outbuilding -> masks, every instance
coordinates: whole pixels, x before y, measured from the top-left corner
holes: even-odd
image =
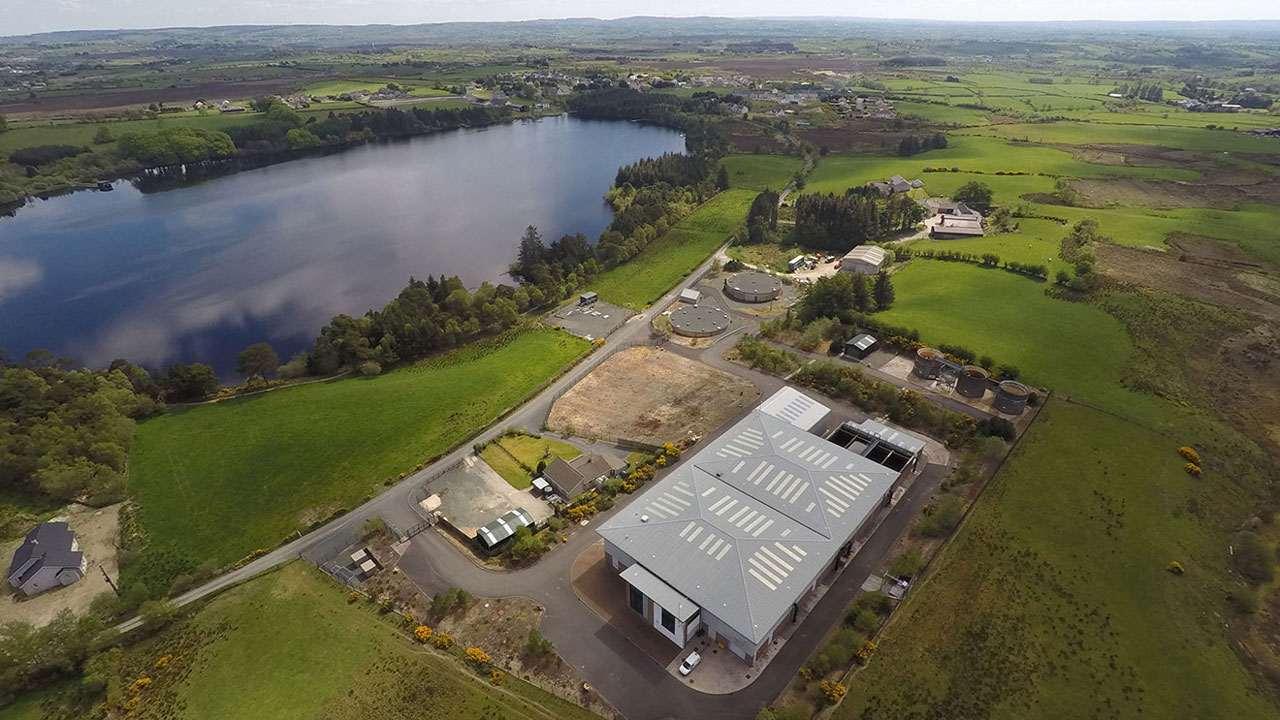
[[[861,245],[854,248],[842,258],[840,268],[841,272],[869,275],[874,275],[880,272],[888,262],[888,256],[885,250],[879,247],[867,245]]]
[[[594,304],[598,299],[597,293],[593,291],[589,291],[580,295],[579,300],[579,306],[588,306]]]
[[[846,341],[843,351],[845,355],[859,360],[864,359],[874,351],[877,345],[877,339],[867,333],[862,333]]]
[[[691,288],[685,288],[680,293],[679,299],[682,302],[690,304],[697,304],[700,298],[701,294],[700,292]]]
[[[480,545],[486,549],[491,550],[514,535],[517,528],[522,526],[532,528],[536,521],[522,508],[518,508],[507,513],[477,530],[476,538]]]

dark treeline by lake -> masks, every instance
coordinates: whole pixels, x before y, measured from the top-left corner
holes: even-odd
[[[634,123],[585,120],[563,116],[372,145],[231,174],[163,192],[142,192],[129,183],[116,183],[114,192],[81,192],[32,203],[0,222],[0,346],[17,357],[39,346],[96,367],[120,356],[151,367],[179,361],[209,363],[223,378],[234,378],[235,355],[252,342],[269,341],[283,359],[309,346],[319,329],[337,313],[359,315],[392,299],[411,276],[458,275],[467,285],[503,281],[525,226],[536,225],[548,241],[578,231],[594,239],[613,217],[603,198],[619,167],[643,158],[684,150],[684,136],[670,129]]]

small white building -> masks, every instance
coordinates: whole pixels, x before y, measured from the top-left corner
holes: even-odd
[[[862,245],[855,248],[845,255],[841,261],[840,269],[842,272],[866,275],[874,275],[880,272],[888,263],[888,256],[885,250],[877,246]]]
[[[700,292],[691,288],[685,288],[680,293],[679,299],[682,302],[696,305],[699,300],[701,295]]]

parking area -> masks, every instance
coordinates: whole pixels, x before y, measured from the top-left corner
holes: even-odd
[[[440,475],[427,486],[429,496],[425,503],[431,500],[431,495],[439,497],[440,505],[436,510],[447,522],[464,535],[473,538],[478,528],[516,508],[523,508],[536,522],[541,523],[553,514],[551,506],[534,495],[532,489],[516,490],[485,463],[473,455],[469,455],[461,465]]]
[[[580,305],[575,302],[557,309],[543,318],[544,323],[559,327],[571,333],[589,340],[605,337],[627,320],[632,313],[622,308],[600,301],[596,301],[588,305]]]

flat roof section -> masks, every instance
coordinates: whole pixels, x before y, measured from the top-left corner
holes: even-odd
[[[758,405],[758,410],[783,420],[805,431],[810,431],[830,413],[830,409],[787,385]]]
[[[673,331],[681,335],[693,337],[705,337],[717,334],[727,329],[730,323],[730,318],[727,312],[716,307],[709,305],[705,306],[682,306],[672,311],[669,317]]]
[[[924,440],[894,429],[876,421],[868,419],[859,424],[854,426],[862,432],[904,452],[914,455],[924,450],[926,444]]]
[[[726,279],[725,288],[729,295],[735,299],[751,302],[761,302],[776,298],[781,294],[782,284],[779,279],[769,274],[756,272],[743,272]]]
[[[620,577],[673,615],[681,622],[686,622],[701,609],[694,603],[637,563],[632,565],[621,573]]]

